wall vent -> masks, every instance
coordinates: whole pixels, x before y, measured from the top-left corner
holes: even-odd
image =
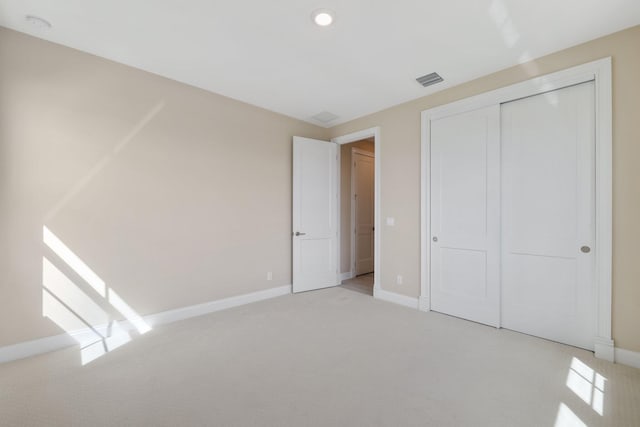
[[[429,74],[419,77],[416,79],[418,83],[425,87],[438,83],[443,81],[443,78],[439,75],[434,72]]]

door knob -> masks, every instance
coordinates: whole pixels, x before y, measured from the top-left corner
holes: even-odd
[[[435,236],[432,238],[433,242],[438,242],[438,238],[439,237]]]
[[[581,252],[585,253],[589,253],[591,250],[592,249],[588,246],[583,246],[580,248]]]
[[[303,233],[296,231],[294,235],[297,236],[307,235],[305,234],[307,233]]]

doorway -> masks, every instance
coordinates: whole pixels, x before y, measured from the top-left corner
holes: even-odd
[[[381,230],[380,226],[381,210],[380,188],[381,176],[381,144],[380,129],[375,127],[333,138],[331,141],[339,145],[339,223],[340,234],[338,263],[340,274],[340,284],[347,289],[375,296],[375,292],[380,289]],[[358,178],[362,178],[362,185],[358,185]],[[352,203],[355,199],[360,203]],[[359,170],[365,172],[360,174]],[[360,229],[358,234],[358,224]]]
[[[342,285],[343,280],[357,279],[356,264],[361,268],[359,282],[366,281],[369,295],[380,289],[379,279],[380,265],[380,145],[380,129],[376,127],[333,138],[330,142],[300,137],[293,137],[292,257],[292,292],[296,293]],[[356,247],[352,248],[355,238],[352,234],[351,210],[358,208],[351,203],[351,164],[354,157],[361,167],[373,175],[373,184],[369,181],[359,187],[358,195],[370,201],[359,209],[363,219],[360,233],[353,233],[361,237],[359,263],[354,264]],[[353,155],[352,148],[362,151]],[[342,169],[343,160],[347,168]],[[342,200],[343,193],[347,199]]]
[[[375,277],[374,266],[375,240],[375,147],[374,136],[365,139],[340,145],[340,154],[340,259],[339,263],[342,283],[346,288],[373,295],[373,285]]]

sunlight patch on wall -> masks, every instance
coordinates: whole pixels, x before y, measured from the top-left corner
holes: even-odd
[[[81,348],[81,360],[84,365],[133,340],[128,330],[135,329],[141,336],[152,329],[113,289],[106,286],[105,282],[48,228],[43,226],[43,241],[64,264],[65,268],[68,268],[80,277],[84,283],[76,283],[46,256],[43,257],[42,298],[42,314],[51,320],[79,343]],[[126,322],[120,323],[113,319],[113,315],[106,310],[114,310],[125,318]],[[97,293],[89,295],[81,288],[87,285]]]
[[[111,305],[119,312],[137,329],[140,334],[143,334],[151,330],[151,327],[143,320],[141,316],[136,313],[113,289],[108,289],[108,300]]]
[[[106,324],[109,320],[108,314],[83,291],[75,284],[46,258],[43,258],[43,289],[56,300],[57,304],[52,303],[47,305],[43,305],[43,316],[59,318],[60,311],[53,310],[54,307],[58,305],[74,312],[77,319],[74,323],[76,329],[87,327],[93,325]]]
[[[47,289],[43,288],[42,292],[43,306],[42,310],[43,316],[48,318],[53,321],[56,325],[65,331],[76,341],[82,346],[103,338],[94,327],[88,324],[74,312],[72,308],[62,302],[61,299],[51,293]]]
[[[85,295],[65,276],[45,259],[44,264],[49,264],[43,275],[43,316],[49,318],[58,326],[69,334],[81,346],[81,361],[84,365],[130,341],[131,337],[117,322],[108,320],[109,315]]]
[[[102,297],[106,297],[106,289],[105,282],[94,272],[77,256],[56,236],[45,226],[43,228],[43,240],[45,244],[84,280]]]

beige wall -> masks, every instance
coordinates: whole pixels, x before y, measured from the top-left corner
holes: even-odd
[[[291,283],[291,170],[293,134],[326,140],[327,130],[141,71],[1,28],[0,33],[0,346],[64,332],[42,316],[42,262],[46,255],[90,295],[96,296],[42,244],[42,227],[46,225],[138,313],[147,314]],[[267,271],[273,272],[273,281],[266,281]]]
[[[630,29],[546,56],[528,63],[501,71],[469,82],[350,122],[331,129],[332,137],[380,125],[382,143],[380,152],[382,161],[381,201],[383,218],[391,216],[397,218],[395,227],[383,226],[382,239],[381,284],[384,289],[411,296],[418,296],[420,290],[419,230],[420,208],[420,111],[528,79],[534,76],[556,71],[608,56],[613,57],[613,149],[614,153],[613,166],[613,222],[613,334],[616,346],[640,352],[640,245],[640,167],[640,85],[637,80],[640,75],[640,25]],[[405,284],[399,286],[394,283],[396,274],[403,274]]]
[[[350,229],[351,217],[351,192],[352,148],[359,148],[371,152],[375,152],[375,145],[372,138],[368,138],[364,140],[341,145],[341,171],[340,184],[341,188],[340,221],[341,238],[340,245],[340,273],[351,272],[351,238],[353,233]]]

